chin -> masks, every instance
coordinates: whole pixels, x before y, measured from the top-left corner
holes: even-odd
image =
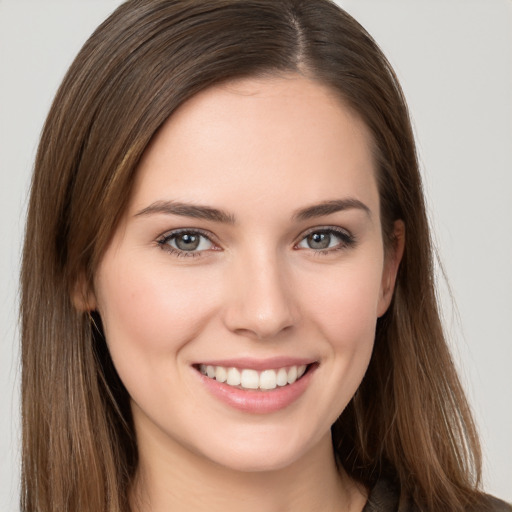
[[[308,437],[306,433],[294,432],[293,436],[287,431],[285,436],[277,436],[265,431],[262,435],[242,438],[239,435],[237,439],[231,438],[229,446],[225,446],[226,441],[211,444],[201,454],[213,462],[230,470],[240,472],[253,472],[258,473],[277,471],[290,467],[307,457],[315,446],[319,444],[319,440]],[[330,431],[327,436],[319,436],[329,444],[327,449],[332,450]]]
[[[293,452],[293,454],[270,452],[239,451],[226,457],[227,454],[211,455],[210,459],[229,470],[238,472],[249,473],[260,473],[278,471],[293,465],[301,456]]]

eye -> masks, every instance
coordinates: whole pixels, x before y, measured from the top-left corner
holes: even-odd
[[[311,231],[298,243],[296,247],[302,249],[309,249],[322,252],[330,252],[330,250],[334,250],[341,249],[353,246],[355,244],[355,240],[353,236],[344,230],[331,228],[326,228],[322,229],[316,229]]]
[[[215,246],[208,236],[196,230],[179,230],[167,234],[160,239],[158,243],[163,249],[181,256],[193,256],[200,252],[213,249]]]

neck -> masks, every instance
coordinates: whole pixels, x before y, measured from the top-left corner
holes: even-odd
[[[154,439],[139,440],[139,468],[132,491],[133,509],[143,512],[167,512],[171,510],[190,510],[214,512],[224,512],[239,511],[242,505],[244,512],[289,512],[309,512],[314,510],[331,511],[360,512],[365,504],[365,491],[336,467],[330,436],[329,434],[301,458],[284,468],[268,471],[248,472],[235,470],[222,466],[188,450],[180,445],[173,446],[172,450],[165,449]]]

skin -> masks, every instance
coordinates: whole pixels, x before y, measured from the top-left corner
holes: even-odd
[[[95,289],[86,307],[99,309],[113,361],[130,396],[141,461],[132,497],[140,510],[228,510],[262,511],[362,510],[367,494],[335,466],[329,428],[346,406],[362,380],[372,352],[376,320],[389,306],[403,246],[403,225],[396,222],[396,245],[387,254],[384,250],[371,141],[365,125],[329,89],[311,80],[294,75],[238,81],[206,90],[185,103],[162,127],[141,161],[130,205],[102,260],[95,279]],[[245,357],[264,359],[277,356],[305,357],[319,364],[303,394],[287,408],[260,415],[237,410],[216,399],[205,389],[193,364],[199,361]],[[206,206],[224,211],[227,218],[222,221],[153,210],[149,207],[163,201]],[[176,238],[162,242],[175,229],[201,230],[206,236],[196,251],[176,253]],[[298,219],[297,211],[325,202],[350,199],[365,205]],[[328,250],[311,249],[307,236],[312,231],[330,235]],[[326,234],[327,226],[350,235],[352,244],[339,235]]]

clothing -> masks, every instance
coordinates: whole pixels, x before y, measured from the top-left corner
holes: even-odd
[[[380,479],[370,492],[367,502],[362,512],[421,512],[420,508],[410,502],[403,503],[399,506],[400,491],[398,485],[387,479]],[[476,508],[474,507],[468,509],[468,512],[512,512],[512,506],[498,499],[487,495],[485,505]],[[450,512],[447,510],[440,512]]]

